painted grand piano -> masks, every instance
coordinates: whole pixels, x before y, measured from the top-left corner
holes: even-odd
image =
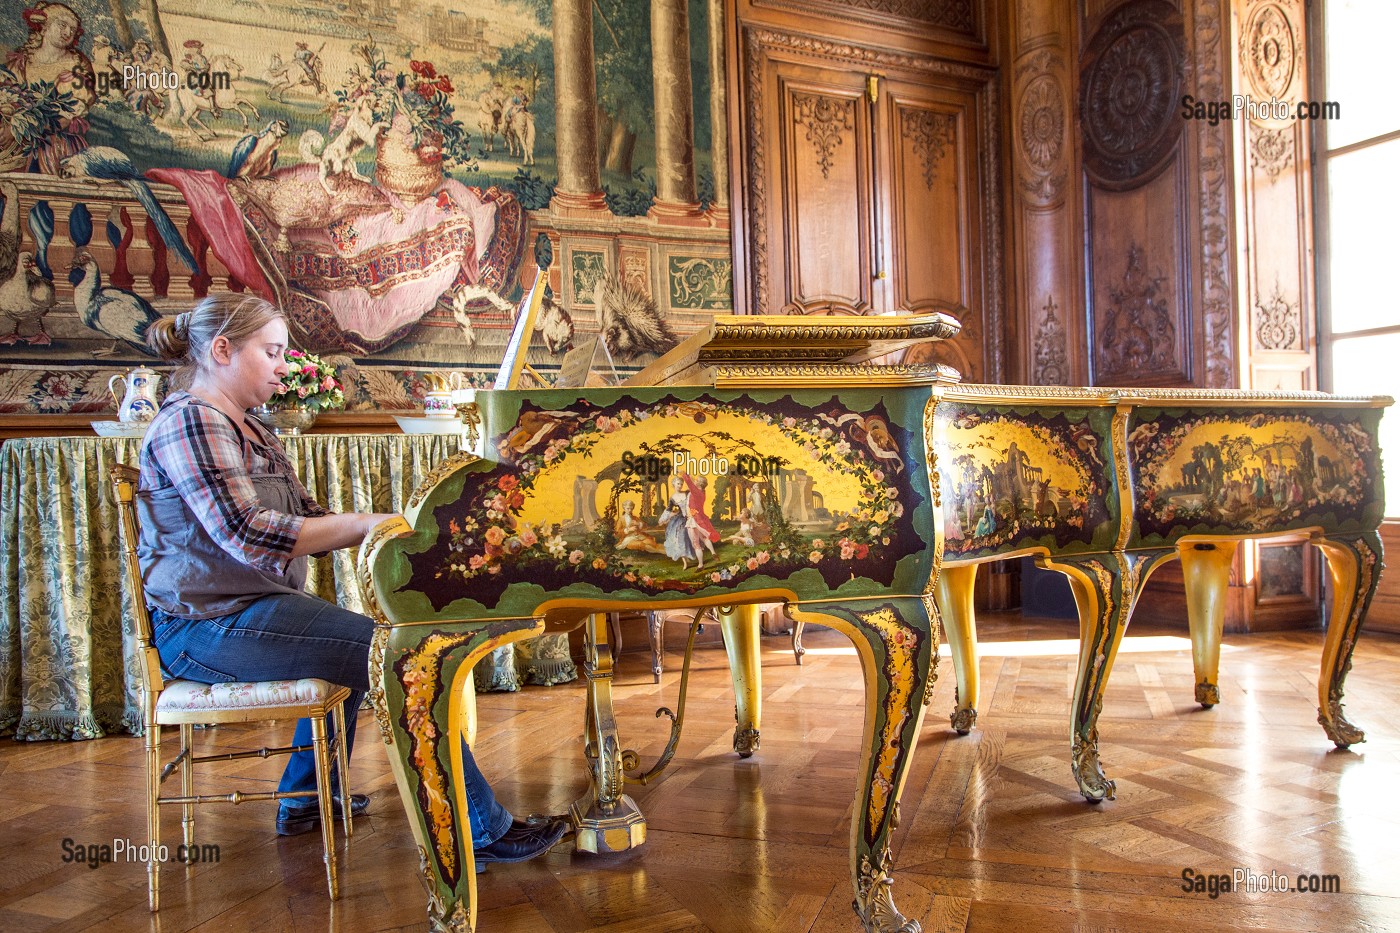
[[[1098,768],[1096,718],[1116,648],[1147,573],[1174,555],[1186,563],[1202,702],[1213,702],[1220,629],[1218,598],[1235,541],[1272,533],[1309,533],[1328,556],[1337,594],[1323,661],[1322,724],[1339,744],[1362,738],[1340,715],[1342,680],[1380,568],[1380,468],[1374,437],[1384,399],[1344,400],[1321,395],[1033,389],[959,385],[944,367],[883,366],[871,361],[901,346],[957,333],[952,318],[933,315],[901,318],[720,318],[691,360],[662,361],[658,371],[692,385],[482,392],[460,411],[478,446],[442,464],[415,494],[403,519],[385,522],[368,537],[359,557],[367,604],[380,624],[371,655],[371,699],[419,848],[434,928],[471,930],[475,917],[475,875],[462,786],[454,778],[474,723],[470,668],[496,647],[547,632],[585,626],[587,699],[583,722],[590,788],[570,809],[581,851],[618,851],[644,844],[647,824],[624,788],[647,776],[616,730],[611,701],[612,657],[603,612],[709,606],[723,629],[736,691],[735,751],[751,756],[760,744],[758,605],[782,601],[796,620],[829,626],[853,640],[866,682],[864,736],[857,776],[850,865],[855,910],[868,931],[918,930],[894,905],[890,848],[899,798],[932,688],[941,614],[948,620],[959,690],[953,726],[970,730],[976,714],[976,663],[971,591],[978,562],[1029,553],[1069,575],[1081,611],[1082,649],[1073,709],[1074,771],[1086,798],[1101,799],[1113,790]]]

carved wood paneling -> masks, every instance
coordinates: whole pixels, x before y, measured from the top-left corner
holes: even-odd
[[[1043,315],[1036,327],[1033,340],[1034,352],[1033,384],[1038,386],[1055,385],[1068,385],[1070,375],[1066,331],[1060,319],[1060,312],[1053,298],[1049,296],[1043,309]]]
[[[1243,280],[1238,284],[1240,325],[1248,329],[1250,351],[1244,385],[1266,388],[1276,385],[1314,387],[1316,362],[1312,324],[1315,314],[1312,262],[1311,139],[1307,124],[1293,119],[1245,120],[1234,123],[1238,195],[1235,222],[1241,241]],[[1235,84],[1257,100],[1274,99],[1295,103],[1306,93],[1306,12],[1303,0],[1276,0],[1252,3],[1234,12],[1231,35]]]
[[[855,104],[850,98],[843,99],[815,94],[794,93],[791,98],[794,119],[805,131],[805,138],[813,145],[823,178],[829,178],[835,151],[844,142],[849,143],[849,136],[854,127]]]
[[[956,118],[954,114],[917,109],[899,109],[899,133],[901,149],[906,143],[914,153],[921,167],[925,187],[931,191],[934,185],[934,177],[940,162],[944,161],[951,150],[956,151]]]
[[[1250,163],[1252,167],[1263,170],[1271,180],[1276,179],[1293,164],[1293,145],[1292,134],[1284,129],[1267,129],[1260,126],[1251,126],[1246,131],[1249,137]]]
[[[1204,385],[1215,390],[1240,386],[1239,368],[1236,362],[1236,332],[1234,288],[1234,247],[1231,238],[1230,128],[1223,123],[1216,126],[1197,122],[1192,128],[1196,138],[1197,251],[1200,256],[1198,294],[1202,338],[1200,351],[1205,361]],[[1191,8],[1191,55],[1198,97],[1203,100],[1223,100],[1228,96],[1225,72],[1229,54],[1229,42],[1221,40],[1230,17],[1230,6],[1217,0],[1197,0]]]
[[[1007,28],[1016,41],[1011,65],[1002,72],[1009,79],[1008,158],[1013,182],[1008,191],[1010,225],[1007,238],[1011,269],[1008,284],[1014,289],[1008,313],[1010,332],[1018,335],[1014,366],[1008,380],[1043,385],[1079,385],[1089,382],[1085,344],[1084,283],[1084,237],[1075,144],[1077,67],[1075,52],[1080,46],[1076,24],[1078,4],[1072,0],[1019,0],[1006,6]]]
[[[782,207],[771,216],[768,231],[770,242],[782,244],[781,278],[774,276],[773,283],[782,289],[770,297],[776,310],[792,313],[836,307],[863,314],[873,306],[875,296],[870,274],[873,235],[867,207],[872,196],[870,116],[858,77],[806,66],[778,62],[770,74],[784,112],[792,116],[778,121],[775,134],[780,156],[769,179]]]
[[[1296,41],[1294,27],[1287,12],[1278,3],[1265,3],[1256,6],[1249,12],[1239,49],[1240,59],[1244,74],[1255,96],[1264,99],[1284,98],[1290,94],[1295,74],[1300,68],[1301,44]]]
[[[1082,59],[1079,102],[1085,170],[1101,186],[1123,189],[1134,187],[1159,170],[1174,150],[1182,123],[1179,113],[1184,60],[1181,15],[1169,0],[1131,0],[1111,12],[1089,40]]]
[[[1255,346],[1262,350],[1302,350],[1302,320],[1298,303],[1288,301],[1282,294],[1279,284],[1276,280],[1272,294],[1266,301],[1257,299],[1255,305]]]
[[[967,138],[968,119],[975,128],[976,97],[941,87],[889,81],[882,92],[891,132],[888,204],[892,229],[891,307],[911,312],[946,311],[959,319],[963,329],[953,342],[962,346],[961,359],[933,354],[927,360],[955,366],[968,380],[987,369],[981,352],[988,335],[985,319],[984,252],[974,245],[982,242],[983,215],[975,194],[980,176],[975,143]]]
[[[1068,173],[1067,156],[1067,108],[1062,76],[1065,70],[1064,57],[1052,51],[1041,51],[1026,57],[1016,68],[1016,77],[1020,86],[1014,128],[1017,184],[1029,200],[1041,206],[1060,200]]]
[[[1167,275],[1156,265],[1149,266],[1142,247],[1135,241],[1129,244],[1124,268],[1116,282],[1107,287],[1109,301],[1104,304],[1101,322],[1096,326],[1099,337],[1098,357],[1101,382],[1115,384],[1128,380],[1140,383],[1141,374],[1158,374],[1172,371],[1179,364],[1177,320],[1172,307]]]
[[[1150,181],[1130,191],[1114,191],[1088,186],[1086,220],[1091,234],[1086,273],[1089,286],[1089,350],[1093,385],[1194,386],[1193,347],[1199,328],[1193,328],[1189,300],[1192,290],[1190,248],[1190,177],[1187,160],[1179,155]]]
[[[1232,62],[1231,46],[1221,38],[1230,13],[1221,0],[1128,0],[1083,23],[1087,39],[1079,66],[1086,238],[1091,379],[1096,384],[1232,386],[1239,384],[1233,270],[1230,125],[1182,119],[1180,97],[1188,92],[1205,101],[1229,98],[1224,69]],[[1118,312],[1136,284],[1159,281],[1156,294],[1136,293],[1140,308],[1152,310],[1151,326],[1115,324]],[[1150,336],[1151,350],[1144,349],[1144,334]]]
[[[748,306],[757,313],[856,313],[939,310],[955,314],[963,323],[962,346],[945,360],[971,378],[1004,379],[1002,300],[999,109],[995,71],[914,52],[788,32],[765,25],[741,26],[744,176],[747,211]],[[876,103],[865,97],[867,75],[881,76]]]
[[[966,42],[970,40],[980,43],[984,41],[983,4],[972,0],[753,0],[753,7],[794,10],[806,15],[822,15],[846,22],[854,21],[895,29],[917,29],[923,34]]]

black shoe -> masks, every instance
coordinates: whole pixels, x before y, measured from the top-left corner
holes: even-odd
[[[477,874],[483,872],[489,863],[514,863],[526,861],[546,852],[559,842],[571,828],[568,820],[523,821],[516,819],[504,835],[489,845],[473,850]]]
[[[279,807],[276,823],[276,830],[279,835],[290,836],[301,834],[316,828],[320,822],[319,806],[315,803],[307,805],[294,806],[283,803]],[[351,794],[351,818],[367,813],[370,800],[366,794]],[[337,796],[333,798],[333,813],[335,817],[340,817],[342,813],[341,799]]]

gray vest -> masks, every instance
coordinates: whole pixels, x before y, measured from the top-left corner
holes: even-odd
[[[141,524],[138,552],[149,603],[174,616],[191,619],[205,619],[230,614],[267,595],[303,592],[308,564],[305,556],[291,560],[284,575],[269,574],[246,564],[217,545],[179,495],[173,485],[162,490],[141,490],[137,501]],[[292,478],[276,474],[251,475],[260,506],[279,512],[299,515],[300,503]]]

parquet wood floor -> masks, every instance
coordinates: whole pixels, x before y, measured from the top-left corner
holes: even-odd
[[[1348,683],[1348,709],[1370,740],[1348,752],[1334,750],[1314,721],[1321,635],[1312,631],[1227,637],[1221,665],[1223,706],[1205,712],[1194,705],[1189,644],[1180,631],[1137,628],[1124,640],[1100,722],[1103,758],[1118,786],[1118,800],[1091,807],[1079,797],[1069,773],[1067,707],[1077,648],[1071,623],[984,618],[983,705],[978,730],[964,738],[947,730],[953,681],[946,657],[905,792],[895,846],[897,903],[927,931],[1400,931],[1400,636],[1363,636]],[[614,858],[575,855],[563,846],[533,863],[494,867],[480,879],[480,931],[855,931],[847,866],[850,803],[861,728],[862,688],[854,652],[836,632],[810,630],[804,667],[794,666],[784,638],[764,638],[764,731],[759,755],[741,762],[730,751],[733,705],[723,650],[712,647],[697,655],[684,736],[674,765],[658,783],[630,790],[650,820],[646,847]],[[365,931],[424,929],[425,901],[415,851],[373,721],[363,713],[352,786],[373,795],[374,806],[342,853],[340,902],[326,897],[319,836],[276,837],[270,803],[201,809],[200,840],[220,846],[220,863],[163,872],[161,913],[148,914],[142,865],[109,863],[96,869],[62,862],[64,837],[87,844],[142,836],[142,742],[133,736],[74,743],[0,743],[0,930]],[[576,685],[480,697],[483,731],[476,755],[505,803],[517,812],[564,810],[585,785],[579,765],[582,688]],[[625,740],[650,764],[665,742],[654,708],[674,704],[680,660],[653,686],[646,654],[625,654],[614,691]],[[1342,893],[1185,893],[1181,872],[1228,873],[1235,869],[1337,875]],[[281,765],[255,760],[216,766],[259,790],[275,783]],[[253,727],[220,727],[218,745],[258,747],[264,735]],[[165,837],[178,840],[178,815],[169,813]]]

